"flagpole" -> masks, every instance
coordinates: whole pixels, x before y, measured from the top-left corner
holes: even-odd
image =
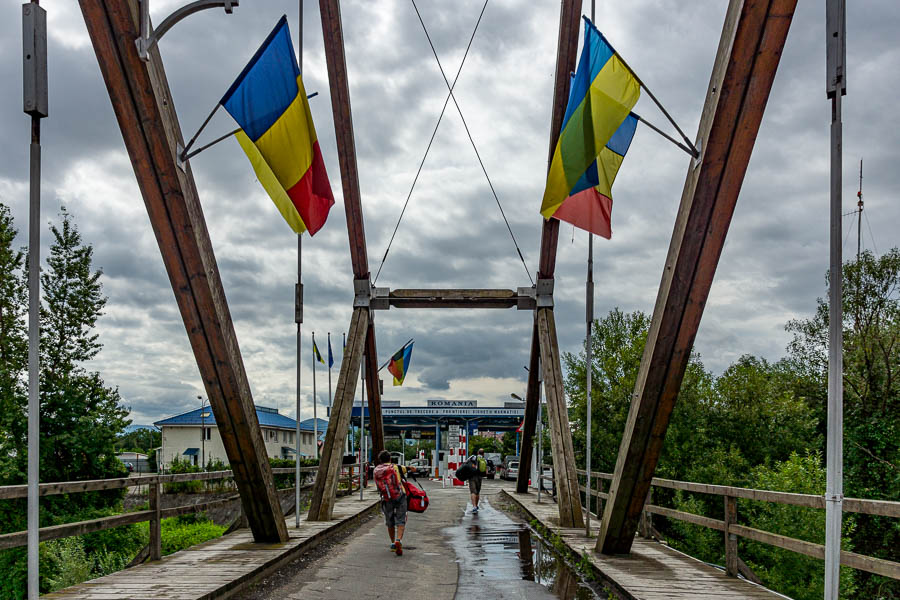
[[[360,492],[360,500],[364,500],[363,491],[365,448],[365,429],[364,425],[365,421],[365,373],[366,357],[364,353],[361,365],[361,392],[360,415],[360,442],[359,446],[360,456],[360,484],[359,488]]]
[[[332,406],[332,388],[331,377],[333,358],[330,339],[330,332],[328,332],[328,381],[329,417],[330,419],[330,413]]]
[[[313,395],[312,399],[313,407],[314,435],[315,457],[319,459],[318,444],[317,411],[316,373],[316,356],[315,335],[312,331],[312,338],[313,350],[312,354],[313,374]]]
[[[297,381],[296,390],[295,458],[295,527],[300,528],[300,453],[301,445],[300,441],[301,435],[300,423],[301,419],[301,385],[302,353],[302,234],[297,234],[297,282],[295,290],[295,321],[297,325],[296,341],[297,355],[296,377]],[[302,71],[303,25],[303,0],[298,0],[298,13],[299,17],[298,36],[298,65]]]
[[[586,496],[587,516],[585,521],[586,525],[586,536],[590,537],[591,508],[592,504],[591,497],[591,452],[592,382],[592,353],[591,334],[593,314],[593,235],[589,230],[588,256],[586,290],[586,339],[585,343],[586,369]],[[595,0],[591,0],[591,21],[595,20]]]

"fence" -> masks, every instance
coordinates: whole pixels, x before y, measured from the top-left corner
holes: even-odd
[[[737,499],[743,499],[825,510],[825,498],[820,495],[790,493],[653,478],[639,529],[640,535],[651,538],[652,530],[651,514],[690,523],[723,532],[725,546],[726,572],[733,577],[740,574],[757,583],[758,579],[739,557],[737,537],[741,537],[774,546],[807,556],[824,560],[825,549],[823,545],[745,526],[738,523]],[[721,520],[652,504],[653,488],[661,488],[719,496],[723,498],[725,519]],[[841,550],[841,565],[900,580],[900,563]],[[900,502],[843,498],[843,512],[900,518]],[[597,499],[595,515],[603,515],[602,502],[608,499],[608,492],[602,492],[603,481],[612,481],[613,474],[592,471],[589,479],[584,470],[576,470],[579,476],[585,478],[586,485],[579,485],[581,492]],[[596,488],[590,487],[596,478]]]
[[[238,499],[238,495],[202,503],[166,508],[161,507],[162,486],[166,484],[194,481],[213,481],[233,477],[232,471],[223,471],[143,476],[135,477],[67,482],[45,483],[39,485],[39,496],[112,490],[143,486],[148,486],[149,509],[95,519],[39,528],[39,540],[44,541],[85,534],[130,524],[149,521],[150,538],[148,548],[150,560],[158,560],[161,556],[161,520],[166,518],[188,514],[195,514],[226,505]],[[0,550],[27,545],[27,530],[0,535]],[[0,486],[0,501],[27,497],[27,485]],[[354,465],[348,465],[343,471],[339,482],[347,484],[347,488],[343,493],[350,493],[359,487],[359,475],[354,475]],[[295,468],[272,468],[273,475],[295,475]],[[315,473],[319,467],[300,467],[301,474]],[[310,483],[300,489],[312,487]]]

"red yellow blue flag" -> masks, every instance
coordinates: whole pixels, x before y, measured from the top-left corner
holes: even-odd
[[[412,350],[414,342],[410,342],[394,354],[388,363],[388,371],[394,376],[393,383],[394,386],[402,386],[410,364]]]
[[[640,83],[593,24],[585,17],[584,45],[576,72],[572,80],[567,107],[549,171],[540,213],[547,219],[554,217],[608,238],[611,234],[609,222],[612,202],[611,188],[635,132],[638,118],[630,112],[640,95]]]
[[[294,53],[286,16],[282,16],[278,23],[222,98],[221,103],[242,128],[234,135],[248,157],[259,181],[292,229],[299,234],[308,230],[312,236],[324,225],[334,200],[318,141],[296,57]]]

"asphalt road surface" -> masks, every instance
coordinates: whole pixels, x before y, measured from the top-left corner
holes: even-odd
[[[481,512],[472,515],[467,487],[441,488],[439,483],[419,480],[430,496],[430,506],[424,514],[410,513],[403,541],[404,555],[399,557],[389,550],[389,539],[380,513],[347,536],[320,551],[318,557],[297,561],[261,583],[247,596],[256,599],[287,599],[308,600],[331,599],[387,599],[422,598],[426,600],[446,600],[472,598],[479,600],[499,600],[507,598],[559,598],[548,588],[522,578],[521,574],[530,564],[530,556],[524,565],[513,552],[503,556],[492,555],[490,538],[515,536],[515,525],[505,514],[491,507],[500,487],[489,479],[484,481]]]

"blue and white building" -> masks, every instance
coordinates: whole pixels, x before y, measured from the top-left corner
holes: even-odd
[[[158,455],[163,466],[170,464],[176,459],[189,461],[199,466],[218,459],[228,465],[228,460],[213,411],[207,406],[160,420],[153,424],[162,431],[162,443]],[[268,456],[275,458],[291,458],[295,456],[296,420],[279,413],[277,409],[256,405],[256,412]],[[315,457],[314,423],[312,418],[300,422],[300,454],[304,457]],[[329,421],[318,419],[319,441],[323,440]]]

